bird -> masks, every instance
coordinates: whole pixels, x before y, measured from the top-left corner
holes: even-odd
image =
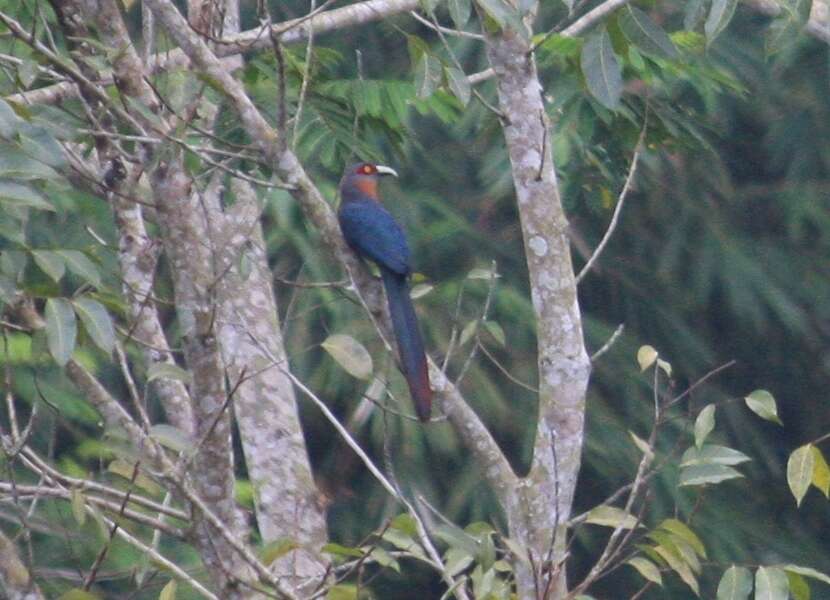
[[[432,397],[424,345],[415,311],[410,297],[408,280],[411,272],[410,251],[404,231],[400,225],[382,204],[378,194],[378,181],[383,176],[397,176],[397,172],[390,167],[369,162],[361,162],[346,168],[339,185],[340,203],[338,211],[338,219],[341,231],[349,247],[362,258],[370,260],[378,266],[386,294],[394,333],[397,343],[401,369],[408,385],[418,418],[423,422],[430,420]]]

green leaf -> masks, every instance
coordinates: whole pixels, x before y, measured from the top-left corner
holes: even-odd
[[[715,417],[716,405],[710,404],[702,409],[695,420],[694,428],[695,446],[700,449],[708,436],[713,430],[715,426]]]
[[[87,332],[97,346],[107,353],[111,353],[115,345],[116,339],[114,327],[110,315],[101,303],[87,296],[82,296],[72,301],[77,314],[80,318]]]
[[[54,168],[62,168],[66,163],[66,159],[63,148],[60,144],[45,127],[38,125],[31,125],[22,130],[18,135],[19,141],[24,152],[36,160]]]
[[[470,0],[448,0],[448,7],[450,15],[457,29],[463,29],[469,19],[471,12],[471,4]]]
[[[86,520],[85,501],[84,495],[81,489],[77,488],[72,488],[70,494],[72,513],[78,525],[83,526]]]
[[[799,574],[792,572],[786,572],[789,588],[790,597],[794,600],[810,600],[811,596],[811,593],[809,585],[805,578]]]
[[[350,584],[338,584],[330,587],[325,597],[325,600],[358,600],[358,591],[357,586]]]
[[[18,77],[24,89],[29,89],[36,79],[38,75],[38,66],[36,62],[32,60],[25,60],[18,66],[17,71]]]
[[[10,105],[0,98],[0,137],[10,141],[16,135],[20,125],[24,123]]]
[[[190,384],[192,377],[189,372],[175,364],[164,362],[158,362],[151,365],[147,372],[147,382],[161,378],[165,378],[180,381],[186,384]]]
[[[639,48],[644,54],[658,58],[673,59],[679,59],[679,53],[669,37],[662,28],[658,25],[643,11],[629,4],[617,22],[628,40]]]
[[[119,458],[110,462],[107,467],[107,471],[115,474],[129,481],[133,480],[133,476],[135,467],[135,463]],[[134,482],[136,486],[144,490],[152,496],[159,496],[162,490],[160,486],[154,481],[140,470],[135,477]]]
[[[460,547],[450,547],[445,554],[445,566],[446,572],[452,576],[455,576],[469,567],[474,561],[473,554]]]
[[[689,544],[698,555],[704,559],[707,557],[704,545],[698,536],[684,523],[675,518],[671,518],[663,521],[658,527],[669,532],[678,538]]]
[[[469,103],[471,96],[471,87],[466,75],[463,71],[455,67],[447,67],[446,72],[449,87],[455,97],[465,106]]]
[[[786,573],[782,569],[774,567],[759,567],[756,572],[755,579],[755,600],[787,600],[789,596],[789,585]]]
[[[388,552],[383,548],[379,546],[372,546],[374,547],[364,549],[368,552],[371,548],[371,556],[375,561],[378,564],[383,567],[392,569],[399,573],[401,572],[400,563]]]
[[[648,457],[647,460],[649,464],[654,457],[654,452],[650,445],[644,440],[631,431],[628,431],[629,435],[632,439],[634,443],[640,451]]]
[[[410,292],[410,298],[414,300],[422,297],[428,294],[433,291],[434,285],[421,283],[414,286],[413,287]]]
[[[53,206],[45,199],[41,193],[27,185],[8,181],[0,181],[0,204],[7,202],[19,206],[25,206],[41,210],[45,210],[54,211]]]
[[[366,348],[351,336],[343,334],[335,334],[328,337],[321,345],[335,360],[338,364],[354,377],[360,379],[369,379],[373,371],[373,363],[370,355]]]
[[[617,528],[618,526],[624,529],[631,529],[637,526],[637,518],[620,508],[606,505],[601,505],[592,509],[588,514],[585,522],[602,526]]]
[[[468,322],[462,330],[459,340],[459,346],[462,346],[468,342],[473,336],[477,330],[479,320],[473,320]]]
[[[169,424],[155,424],[150,429],[150,436],[164,446],[176,452],[183,452],[189,450],[193,446],[189,437],[185,432]]]
[[[296,541],[290,538],[281,538],[270,542],[259,552],[260,559],[266,566],[270,566],[277,559],[300,547]]]
[[[830,467],[826,461],[821,451],[817,447],[812,446],[814,462],[814,466],[812,478],[812,484],[823,493],[826,497],[830,497]]]
[[[87,591],[80,588],[75,588],[66,592],[59,597],[58,600],[100,600],[100,597],[97,595]]]
[[[637,354],[637,361],[642,372],[649,368],[656,360],[658,356],[657,352],[651,345],[644,345],[639,348]]]
[[[476,0],[477,3],[492,20],[497,24],[500,29],[504,29],[507,24],[511,21],[511,16],[512,8],[507,5],[503,0]]]
[[[796,573],[803,576],[820,581],[826,584],[830,585],[830,576],[822,572],[812,568],[791,564],[778,565],[778,567],[784,571]]]
[[[814,470],[814,456],[811,445],[807,444],[797,449],[790,454],[787,465],[787,482],[798,506],[799,506],[811,484]]]
[[[418,0],[421,6],[425,13],[429,14],[433,14],[440,2],[440,0]]]
[[[647,580],[662,586],[662,578],[658,567],[651,561],[642,557],[635,557],[627,561],[627,564],[632,566]]]
[[[751,410],[764,419],[778,424],[783,425],[777,413],[777,407],[776,402],[771,393],[766,390],[755,390],[745,398],[746,404]]]
[[[33,250],[31,253],[35,262],[42,271],[57,283],[63,276],[65,272],[65,264],[63,258],[55,252],[47,250]]]
[[[653,547],[653,550],[668,564],[671,569],[675,571],[686,584],[699,596],[699,587],[697,579],[689,566],[683,559],[679,553],[675,548],[662,544]]]
[[[59,250],[58,252],[64,259],[68,268],[74,273],[95,287],[101,287],[101,281],[99,269],[84,253],[76,250]]]
[[[360,558],[364,556],[364,552],[360,548],[349,547],[336,543],[331,542],[324,545],[321,550],[324,553],[331,554],[337,556],[349,558]]]
[[[622,72],[620,64],[613,50],[611,40],[607,30],[603,27],[589,35],[583,46],[581,54],[581,67],[589,92],[599,103],[610,110],[614,111],[618,109],[622,92]]]
[[[472,268],[466,276],[467,279],[475,280],[479,279],[488,280],[495,278],[496,280],[502,276],[491,268]]]
[[[175,600],[176,596],[177,588],[177,582],[175,579],[171,579],[162,589],[159,595],[159,600]]]
[[[712,0],[712,5],[704,26],[704,30],[709,44],[727,27],[735,11],[739,0]]]
[[[414,79],[417,97],[421,99],[429,98],[440,86],[442,78],[442,66],[440,60],[436,57],[428,52],[424,52],[421,56],[416,66]]]
[[[64,366],[68,361],[75,347],[77,330],[75,315],[71,304],[67,300],[60,298],[51,298],[47,301],[45,309],[47,342],[51,355],[60,366]]]
[[[743,475],[731,467],[725,465],[715,464],[706,464],[702,465],[693,465],[682,469],[681,472],[679,486],[691,486],[709,484],[716,484],[730,479],[741,478]]]
[[[498,322],[488,320],[484,321],[484,325],[487,330],[493,337],[501,346],[506,346],[506,338],[504,330]]]
[[[734,466],[751,460],[749,456],[737,450],[719,445],[707,444],[700,449],[691,446],[681,457],[681,467],[685,467],[695,465],[721,465]]]
[[[705,15],[705,7],[704,0],[686,0],[684,7],[684,18],[683,23],[684,29],[690,31],[694,30],[703,19]]]
[[[750,571],[743,567],[733,565],[725,571],[718,585],[716,600],[746,600],[749,596],[752,590],[752,577]]]

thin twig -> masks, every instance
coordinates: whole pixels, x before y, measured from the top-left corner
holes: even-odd
[[[625,327],[624,323],[621,323],[615,330],[611,336],[604,345],[600,348],[592,355],[590,359],[592,363],[594,362],[603,355],[610,350],[610,349],[622,334]]]
[[[594,265],[605,248],[617,226],[619,217],[637,169],[638,162],[648,125],[648,111],[646,110],[644,121],[634,152],[627,176],[622,189],[619,195],[615,209],[608,227],[600,243],[575,279],[575,283],[578,285]]]

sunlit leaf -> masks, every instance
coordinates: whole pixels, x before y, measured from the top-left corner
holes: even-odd
[[[335,334],[328,337],[321,345],[335,360],[339,365],[351,375],[359,379],[369,379],[373,371],[373,364],[371,356],[364,346],[351,336],[344,334]]]
[[[658,354],[656,350],[650,345],[644,345],[639,348],[637,354],[637,360],[641,370],[644,371],[650,367],[656,361]]]
[[[674,548],[661,544],[653,547],[653,549],[669,566],[673,570],[677,573],[684,582],[692,589],[695,594],[699,596],[699,585],[696,577],[687,563],[683,560],[681,556]]]
[[[654,452],[650,445],[644,440],[631,431],[628,431],[629,435],[632,439],[634,443],[641,452],[646,455],[649,463],[654,457]]]
[[[796,573],[803,576],[820,581],[830,586],[830,576],[822,572],[812,568],[791,564],[785,564],[783,565],[778,565],[779,568],[785,571]]]
[[[774,422],[782,426],[783,424],[778,416],[776,402],[771,393],[766,390],[756,390],[744,398],[747,406],[754,412],[766,420]]]
[[[766,567],[762,566],[757,569],[755,577],[755,600],[787,600],[789,593],[789,585],[787,577],[783,569],[772,567]]]
[[[815,446],[811,446],[813,455],[814,465],[812,479],[812,484],[823,493],[826,497],[830,497],[830,467],[826,461],[820,449]]]
[[[806,579],[802,575],[792,572],[786,571],[790,597],[794,600],[811,600],[811,592],[810,587]]]
[[[498,322],[488,320],[484,321],[484,325],[487,330],[493,337],[501,346],[506,346],[506,336],[504,330]]]
[[[662,586],[662,578],[658,567],[651,561],[642,557],[634,557],[627,561],[627,563],[636,569],[644,578],[661,586]]]
[[[379,546],[373,546],[371,549],[371,556],[377,564],[383,567],[392,569],[399,573],[401,572],[400,563],[388,552],[383,548]],[[367,553],[370,549],[366,549]]]
[[[814,455],[812,451],[812,446],[808,444],[800,447],[790,454],[787,465],[787,482],[798,506],[799,506],[811,484],[814,470]]]
[[[725,571],[718,585],[716,600],[747,600],[752,590],[753,585],[752,576],[749,570],[743,567],[733,565]]]
[[[704,545],[696,533],[689,528],[685,523],[673,518],[669,518],[660,523],[659,528],[663,529],[689,544],[700,557],[705,558],[707,557]]]
[[[414,80],[417,97],[423,99],[430,97],[437,90],[441,83],[442,77],[442,66],[440,60],[429,52],[425,52],[421,56],[415,68]]]
[[[75,314],[69,301],[61,298],[51,298],[47,301],[45,309],[47,342],[51,355],[60,367],[67,363],[75,347],[76,342],[77,328]]]
[[[495,278],[499,278],[502,276],[492,269],[479,268],[471,269],[465,278],[472,280],[479,279],[489,280]]]
[[[115,345],[116,338],[111,316],[101,303],[87,296],[82,296],[72,300],[76,313],[80,318],[87,332],[96,345],[105,352],[111,353]]]
[[[164,586],[159,594],[158,600],[175,600],[176,596],[177,588],[177,581],[174,579],[172,579]]]
[[[478,320],[473,320],[468,322],[462,330],[459,340],[459,345],[462,346],[468,342],[472,338],[476,331],[478,326],[479,322]]]
[[[695,420],[694,428],[695,446],[700,449],[708,436],[713,430],[715,426],[715,417],[716,405],[710,404],[702,409]]]
[[[637,520],[635,516],[619,508],[606,505],[601,505],[594,508],[589,512],[585,521],[587,523],[615,528],[619,526],[625,529],[631,529],[637,526]]]
[[[433,291],[434,285],[421,283],[412,287],[410,294],[411,299],[415,300],[424,296],[428,294]]]

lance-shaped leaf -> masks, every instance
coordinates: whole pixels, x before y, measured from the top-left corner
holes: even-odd
[[[739,0],[713,0],[712,5],[704,26],[704,30],[707,38],[707,42],[710,43],[726,28],[735,12]]]
[[[812,479],[812,484],[823,493],[826,497],[830,497],[830,467],[819,448],[812,446],[812,450],[814,461],[814,465]]]
[[[448,7],[450,15],[457,28],[462,30],[468,21],[471,13],[471,4],[470,0],[448,0]]]
[[[110,353],[113,349],[115,344],[116,338],[112,320],[108,312],[101,303],[91,298],[83,296],[72,301],[77,314],[80,318],[87,332],[95,344],[105,352]]]
[[[790,454],[787,465],[787,482],[798,506],[799,506],[811,484],[813,476],[814,462],[814,456],[811,445],[807,444],[798,448]]]
[[[695,444],[698,449],[702,447],[705,440],[714,428],[715,424],[715,413],[716,407],[713,403],[703,408],[695,420],[694,429]]]
[[[65,264],[63,259],[57,252],[46,250],[33,250],[31,253],[34,260],[40,269],[56,282],[59,282],[65,272]]]
[[[72,272],[81,277],[96,288],[101,286],[101,279],[98,267],[82,252],[75,250],[61,250],[57,252],[64,258],[66,265]]]
[[[752,577],[750,571],[745,568],[734,565],[725,571],[718,585],[716,600],[747,600],[752,590]]]
[[[436,91],[440,85],[442,80],[442,66],[440,60],[436,57],[428,52],[424,52],[420,57],[416,66],[414,79],[417,97],[423,99],[430,97]]]
[[[452,92],[465,107],[468,104],[471,96],[471,87],[466,75],[460,69],[453,67],[446,68],[446,74],[449,87]]]
[[[701,448],[691,447],[681,456],[681,466],[684,467],[695,465],[705,465],[710,464],[734,466],[751,460],[749,456],[737,450],[723,446],[711,444],[706,444]]]
[[[706,464],[702,465],[693,465],[682,469],[679,484],[681,486],[689,486],[709,484],[716,484],[731,479],[743,477],[741,473],[734,469],[728,466],[717,464]]]
[[[662,586],[662,578],[658,567],[651,561],[643,557],[635,557],[627,561],[627,563],[636,569],[644,578],[661,586]]]
[[[76,342],[77,328],[75,314],[69,301],[61,298],[51,298],[47,301],[45,309],[47,342],[51,355],[60,366],[64,366],[68,361],[75,347]]]
[[[176,596],[177,588],[177,581],[174,579],[172,579],[164,586],[159,594],[158,600],[175,600]]]
[[[659,526],[659,528],[669,532],[675,537],[687,543],[693,549],[696,554],[705,559],[707,557],[704,545],[698,536],[684,523],[675,518],[670,518],[663,521]]]
[[[785,571],[775,567],[759,567],[756,572],[755,579],[755,600],[786,600],[789,596],[789,584]]]
[[[622,83],[621,66],[613,50],[611,40],[604,26],[588,37],[582,49],[581,58],[581,68],[589,91],[599,103],[611,110],[616,110],[619,106],[622,89]]]
[[[54,211],[53,207],[44,197],[41,193],[29,186],[14,182],[6,181],[0,181],[0,202],[8,202],[14,205],[24,206],[42,210],[47,210]]]
[[[335,360],[338,364],[346,370],[351,375],[359,379],[367,379],[371,377],[373,370],[373,364],[372,359],[366,348],[351,336],[343,334],[335,334],[328,337],[321,345]]]
[[[778,567],[784,571],[796,573],[805,577],[815,579],[824,583],[830,586],[830,576],[822,572],[812,568],[791,564],[783,564]]]
[[[591,510],[588,514],[585,522],[598,525],[615,528],[619,526],[625,529],[631,529],[637,526],[637,520],[635,516],[619,508],[606,505],[600,505]]]
[[[671,40],[664,30],[651,19],[646,13],[632,5],[628,5],[619,20],[619,25],[628,40],[640,49],[643,53],[656,58],[675,59],[679,58],[679,53]]]

